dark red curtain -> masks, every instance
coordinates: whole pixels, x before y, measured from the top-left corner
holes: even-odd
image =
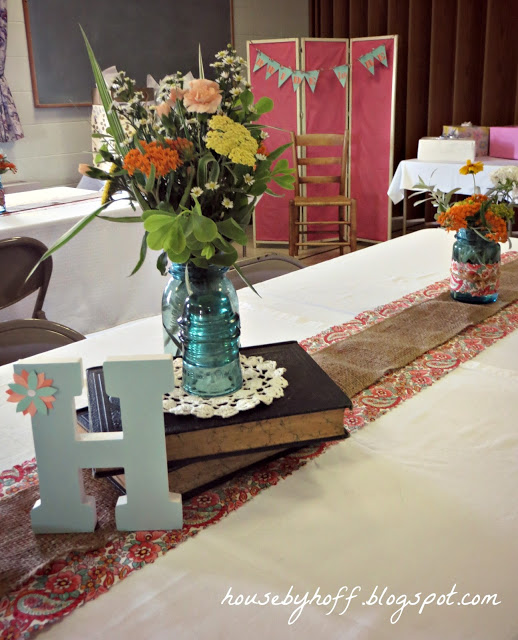
[[[518,0],[310,0],[310,36],[315,37],[361,37],[381,35],[399,35],[395,149],[395,168],[401,159],[416,157],[419,138],[429,135],[436,136],[441,134],[443,124],[459,124],[465,121],[483,125],[501,125],[518,124],[518,92],[517,73],[518,51]]]

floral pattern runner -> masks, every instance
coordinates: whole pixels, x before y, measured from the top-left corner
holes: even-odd
[[[48,625],[57,622],[80,606],[104,593],[116,583],[157,558],[206,527],[214,524],[250,500],[261,491],[276,484],[338,442],[308,447],[240,475],[212,490],[207,491],[184,502],[184,528],[179,531],[156,531],[123,533],[100,549],[86,553],[73,552],[41,569],[27,582],[0,599],[0,638],[12,640],[28,638]],[[470,327],[443,345],[424,354],[407,366],[388,374],[353,398],[354,409],[345,413],[344,422],[350,432],[358,430],[422,390],[499,340],[518,328],[518,300],[478,325]],[[361,313],[354,320],[327,330],[300,343],[308,352],[312,353],[365,329],[409,307],[448,290],[449,282],[445,280],[373,310]],[[36,463],[33,459],[0,474],[0,501],[37,483]],[[504,262],[517,258],[518,253],[510,252],[504,258]]]

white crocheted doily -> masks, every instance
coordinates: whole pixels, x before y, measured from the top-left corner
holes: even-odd
[[[199,418],[209,418],[216,416],[225,418],[233,416],[239,412],[251,409],[261,403],[270,405],[274,399],[281,398],[284,394],[283,389],[288,386],[287,380],[282,377],[286,370],[285,368],[278,368],[276,361],[266,360],[261,356],[240,356],[243,380],[243,386],[240,390],[228,395],[211,398],[204,398],[187,394],[181,386],[182,376],[182,362],[180,358],[174,359],[175,388],[172,392],[165,394],[163,403],[164,411],[178,415],[193,415]]]

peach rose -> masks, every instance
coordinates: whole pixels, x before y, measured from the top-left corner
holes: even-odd
[[[169,100],[174,104],[177,100],[181,100],[184,96],[186,94],[187,90],[177,88],[173,87],[174,88],[171,88]]]
[[[169,101],[165,101],[159,104],[158,104],[156,108],[156,112],[159,117],[166,116],[170,113],[171,107],[171,105]]]
[[[90,165],[89,165],[85,163],[80,163],[78,166],[78,172],[82,175],[86,175],[90,168]]]
[[[204,79],[195,79],[190,82],[188,91],[185,94],[183,99],[185,108],[190,112],[207,113],[215,113],[222,100],[221,91],[218,84],[216,82]]]

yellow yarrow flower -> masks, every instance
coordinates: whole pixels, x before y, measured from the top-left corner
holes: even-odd
[[[218,115],[212,117],[209,122],[209,130],[207,134],[206,144],[208,148],[212,149],[219,154],[227,157],[236,163],[248,166],[254,166],[256,163],[255,155],[258,149],[258,143],[244,126],[232,120],[227,116]]]
[[[463,175],[474,174],[478,173],[483,171],[484,166],[482,162],[477,162],[473,163],[468,159],[465,166],[462,167],[458,172]]]
[[[109,201],[116,191],[117,186],[116,182],[110,179],[111,180],[107,180],[104,186],[101,199],[101,205],[105,204]],[[109,171],[110,175],[114,174],[118,169],[116,164],[112,163]]]

